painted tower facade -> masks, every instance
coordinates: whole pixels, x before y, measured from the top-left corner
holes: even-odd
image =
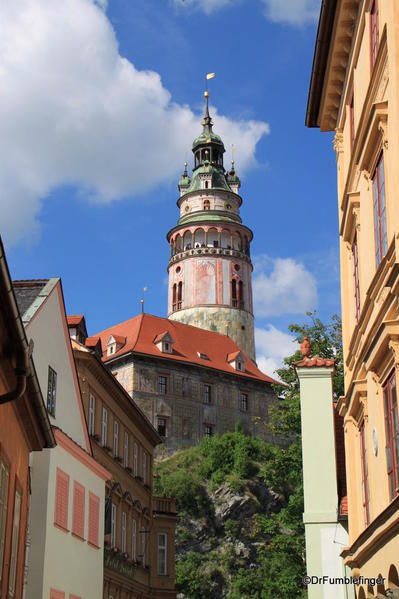
[[[180,194],[177,204],[180,210],[180,217],[176,226],[168,232],[167,238],[170,245],[170,259],[168,265],[169,281],[168,318],[227,335],[255,361],[254,326],[251,278],[253,268],[250,257],[250,245],[253,235],[251,230],[242,224],[239,212],[242,200],[239,194],[240,182],[232,162],[231,170],[226,172],[223,165],[224,144],[219,136],[213,132],[208,106],[209,93],[205,92],[206,104],[205,115],[202,121],[203,131],[193,142],[194,166],[191,179],[187,173],[187,162],[178,186]]]

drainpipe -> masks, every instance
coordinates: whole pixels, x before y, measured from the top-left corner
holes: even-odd
[[[17,359],[17,364],[15,370],[17,380],[16,387],[10,392],[0,395],[0,405],[16,400],[22,396],[26,389],[26,380],[29,373],[29,360],[33,346],[33,342],[31,339],[29,346],[18,352]]]

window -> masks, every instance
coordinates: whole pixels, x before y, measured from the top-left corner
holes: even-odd
[[[373,188],[374,221],[375,242],[376,254],[376,265],[378,267],[387,250],[387,239],[386,216],[385,188],[384,165],[383,154],[379,160],[372,180]]]
[[[173,295],[172,300],[172,308],[174,312],[176,309],[177,290],[177,285],[175,284],[174,283],[172,291]]]
[[[137,528],[137,524],[135,519],[133,519],[132,522],[132,540],[131,557],[132,561],[136,561],[136,546]]]
[[[236,360],[236,367],[237,371],[243,372],[242,371],[244,370],[242,361],[238,360]]]
[[[15,597],[16,578],[17,562],[19,542],[20,518],[22,498],[21,492],[17,489],[15,492],[14,506],[14,510],[12,534],[12,538],[11,555],[9,571],[9,597]]]
[[[89,435],[94,435],[95,433],[95,397],[91,394],[90,393],[89,400],[89,421],[88,425],[89,429]]]
[[[204,436],[208,438],[210,438],[211,437],[213,433],[212,428],[213,427],[209,425],[205,425],[204,428]]]
[[[143,568],[145,565],[145,561],[146,543],[146,536],[145,538],[146,532],[144,528],[142,528],[141,531],[141,556]]]
[[[105,447],[107,446],[107,426],[108,416],[107,411],[103,406],[102,415],[102,446]]]
[[[143,451],[142,456],[142,473],[143,483],[146,484],[147,484],[147,455],[145,451]]]
[[[354,289],[355,305],[355,309],[356,321],[358,322],[360,314],[360,292],[359,281],[358,258],[358,252],[357,235],[355,235],[354,241],[352,247],[353,260],[354,274]]]
[[[77,536],[83,539],[84,537],[85,510],[85,489],[82,485],[75,481],[74,480],[73,497],[73,507],[72,528],[72,532]]]
[[[167,435],[167,422],[166,418],[160,417],[158,417],[157,420],[157,428],[158,434],[162,437],[166,437]]]
[[[158,390],[159,394],[167,395],[167,377],[165,376],[159,376],[158,379]]]
[[[210,404],[211,402],[211,386],[206,384],[205,386],[204,384],[204,403],[206,404]]]
[[[63,591],[52,589],[50,589],[50,599],[65,599],[65,594]]]
[[[244,309],[244,297],[243,282],[241,281],[239,281],[239,305],[240,309]]]
[[[167,575],[167,535],[164,533],[160,533],[158,536],[158,575]]]
[[[371,65],[371,69],[373,69],[378,51],[379,43],[379,29],[378,20],[379,16],[378,5],[378,0],[373,0],[373,1],[370,13],[370,51]]]
[[[364,513],[364,517],[365,525],[368,526],[370,522],[370,504],[369,481],[368,472],[367,449],[365,435],[365,425],[364,420],[360,428],[361,456],[362,478],[362,500]]]
[[[129,464],[129,436],[127,432],[125,430],[124,437],[124,467],[127,468]]]
[[[55,501],[55,518],[54,520],[55,524],[68,531],[68,514],[69,492],[69,475],[59,468],[57,468],[56,478]]]
[[[386,442],[386,450],[387,470],[389,486],[390,499],[393,499],[399,492],[398,486],[399,482],[399,423],[395,373],[393,373],[383,389],[385,418]]]
[[[126,553],[126,512],[123,511],[122,514],[122,545],[121,550],[122,548],[122,553]]]
[[[113,446],[113,453],[114,457],[118,457],[119,451],[119,446],[118,448],[119,442],[119,426],[118,421],[114,420],[114,427]]]
[[[352,90],[351,100],[349,106],[349,113],[350,133],[350,146],[351,150],[352,150],[354,143],[355,132],[354,117],[354,94]]]
[[[111,548],[117,547],[116,546],[116,505],[112,503],[111,510]]]
[[[47,410],[49,414],[55,417],[56,396],[57,374],[49,365],[48,374],[48,378],[47,401]]]
[[[164,342],[164,350],[165,352],[169,352],[170,350],[170,344],[168,342]]]
[[[9,468],[5,462],[0,462],[0,582],[2,578],[3,561],[4,555],[5,537],[6,531],[7,509],[8,498],[9,482]]]
[[[248,395],[243,393],[241,394],[240,403],[240,409],[245,412],[249,411],[248,410]]]
[[[99,548],[99,525],[100,503],[100,498],[91,492],[89,492],[89,513],[88,520],[89,518],[88,529],[88,542],[95,547]]]
[[[134,476],[138,476],[138,446],[136,442],[134,443],[133,460],[133,474]]]
[[[204,211],[210,210],[210,202],[209,200],[205,200],[203,206]],[[208,183],[206,180],[205,184],[205,188],[208,188]]]
[[[178,285],[178,297],[177,308],[180,310],[182,307],[182,282],[180,281]]]
[[[231,284],[232,292],[232,307],[237,307],[237,286],[236,281],[237,280],[233,279]]]

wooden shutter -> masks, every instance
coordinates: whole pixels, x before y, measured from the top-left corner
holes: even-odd
[[[54,523],[66,530],[68,529],[68,513],[69,491],[69,475],[67,474],[59,468],[57,467],[55,496],[55,512]]]
[[[51,589],[50,590],[50,599],[65,599],[65,592],[59,590]]]
[[[22,496],[21,492],[17,489],[15,492],[14,508],[14,512],[12,534],[12,541],[11,556],[9,574],[9,597],[14,597],[15,595],[16,579],[17,563],[19,543],[20,519],[21,510]]]
[[[89,513],[88,536],[88,542],[94,546],[99,548],[99,521],[100,501],[99,497],[89,491]]]
[[[85,487],[74,480],[73,503],[72,532],[76,535],[83,539],[84,537],[85,510]]]
[[[2,574],[4,554],[5,538],[6,529],[7,513],[8,492],[9,486],[9,468],[4,462],[0,462],[0,582],[2,579]]]

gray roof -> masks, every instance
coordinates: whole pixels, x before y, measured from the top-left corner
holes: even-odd
[[[23,324],[25,325],[29,322],[55,285],[58,282],[59,278],[54,278],[50,279],[24,280],[12,281],[15,295],[22,320]]]

